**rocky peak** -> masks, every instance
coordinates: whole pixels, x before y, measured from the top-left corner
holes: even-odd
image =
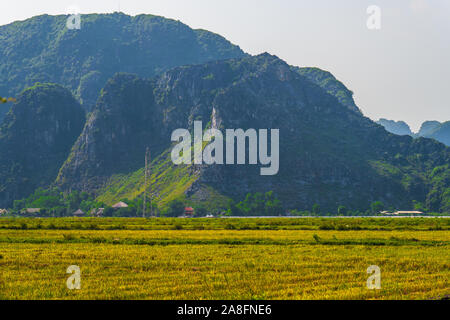
[[[7,115],[0,129],[0,185],[0,207],[11,204],[12,200],[17,199],[40,186],[46,186],[52,182],[59,168],[67,157],[74,142],[82,130],[85,119],[84,112],[79,104],[68,90],[56,84],[36,84],[19,95],[16,102]]]

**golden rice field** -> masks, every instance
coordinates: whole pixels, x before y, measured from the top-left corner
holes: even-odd
[[[261,225],[271,225],[275,222],[216,219],[179,222],[175,220],[152,222],[133,219],[133,228],[127,228],[127,219],[109,220],[108,225],[120,223],[124,226],[115,230],[101,227],[94,230],[83,227],[87,220],[57,220],[62,225],[48,228],[47,221],[27,220],[25,228],[21,219],[0,220],[0,299],[440,299],[450,294],[450,241],[449,218],[435,222],[425,218],[423,222],[411,221],[390,222],[361,220],[360,225],[367,226],[361,230],[340,230],[339,224],[356,224],[355,220],[336,220],[334,230],[321,230],[320,226],[328,221],[319,221],[281,219],[276,228],[261,229]],[[381,268],[381,290],[370,290],[366,288],[367,269],[372,264]],[[68,290],[66,268],[75,264],[81,268],[81,290]],[[260,223],[260,227],[239,229],[238,225]],[[105,224],[106,220],[90,219],[89,223]],[[204,227],[190,230],[187,225],[200,224]],[[236,223],[237,228],[224,228],[230,223]],[[152,228],[156,225],[166,225],[166,228]],[[183,228],[173,226],[182,222]],[[433,226],[439,222],[439,229]],[[67,228],[62,223],[72,226]]]

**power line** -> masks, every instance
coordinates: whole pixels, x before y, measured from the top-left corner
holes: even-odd
[[[144,176],[145,174],[144,187],[143,215],[144,219],[146,216],[146,212],[147,208],[146,203],[147,200],[148,182],[150,178],[151,158],[150,148],[148,147],[146,148],[145,159],[145,169]],[[151,190],[150,193],[150,216],[153,216]]]

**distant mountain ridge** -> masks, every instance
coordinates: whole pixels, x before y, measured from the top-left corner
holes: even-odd
[[[395,134],[400,135],[409,135],[416,138],[421,137],[434,139],[450,147],[450,121],[444,122],[443,123],[436,121],[426,121],[422,124],[420,129],[418,133],[413,133],[410,129],[409,125],[402,121],[396,121],[384,119],[381,119],[376,122],[381,125],[388,131]]]
[[[249,56],[239,48],[220,36],[205,30],[192,30],[181,22],[152,15],[142,15],[131,17],[121,13],[82,15],[82,26],[80,30],[67,30],[66,25],[67,15],[53,16],[43,15],[5,25],[0,27],[0,91],[3,96],[12,96],[21,97],[20,102],[21,110],[30,110],[30,116],[37,116],[34,112],[35,104],[44,102],[39,96],[44,95],[49,99],[64,85],[75,97],[86,112],[92,110],[100,92],[109,77],[120,71],[131,72],[145,78],[151,77],[175,66],[189,64],[200,64],[204,62]],[[14,154],[14,147],[0,159],[0,166],[4,165],[4,173],[0,175],[0,186],[6,193],[0,194],[0,206],[25,195],[36,187],[49,185],[56,177],[54,173],[57,167],[62,165],[61,159],[47,164],[49,176],[38,175],[34,170],[25,169],[21,174],[21,179],[27,183],[21,187],[19,182],[7,173],[15,166],[23,167],[24,163],[36,157],[24,149],[21,154]],[[296,72],[303,74],[310,80],[336,96],[351,109],[359,111],[355,105],[350,91],[330,73],[316,68],[294,68]],[[11,116],[7,117],[4,126],[4,139],[0,146],[0,151],[8,145],[13,131],[8,128],[21,127],[19,123],[25,121],[26,114],[17,115],[16,106],[12,105]],[[11,104],[0,105],[0,124],[4,115],[10,109]],[[28,99],[24,99],[20,91],[34,85],[33,90],[27,92]],[[70,150],[74,138],[70,137],[65,143],[64,150]],[[31,140],[27,132],[22,132],[24,140]],[[19,132],[15,131],[13,140],[20,139]],[[124,167],[134,166],[124,161]],[[50,109],[53,113],[57,118],[56,109]],[[46,82],[57,82],[58,86]],[[62,111],[67,105],[60,105]],[[31,125],[30,133],[35,129]],[[24,155],[27,160],[20,160]],[[38,80],[42,83],[35,86]],[[67,99],[59,102],[67,103]]]
[[[48,187],[53,181],[59,169],[69,154],[71,147],[81,132],[85,122],[85,116],[84,111],[68,90],[56,84],[38,84],[28,89],[18,96],[17,101],[12,107],[11,111],[7,114],[4,122],[0,127],[0,207],[6,204],[11,205],[13,201],[32,193],[38,187]]]
[[[374,200],[396,208],[411,208],[416,201],[432,211],[450,211],[450,150],[434,140],[392,134],[362,115],[353,98],[353,93],[330,73],[316,68],[301,68],[290,66],[280,59],[267,53],[256,56],[249,56],[220,36],[201,30],[193,30],[179,22],[149,15],[131,17],[117,13],[109,15],[83,15],[81,32],[63,30],[67,16],[40,16],[0,28],[0,60],[0,90],[11,90],[18,99],[5,118],[0,130],[0,208],[11,206],[13,200],[25,196],[38,187],[58,186],[63,191],[81,190],[89,192],[108,205],[125,198],[134,199],[142,196],[144,188],[143,159],[146,147],[150,146],[153,160],[151,182],[153,199],[161,206],[172,200],[179,199],[223,209],[230,200],[240,201],[248,193],[273,191],[287,209],[309,210],[315,204],[331,212],[341,205],[351,209],[366,210]],[[202,120],[205,126],[219,129],[236,128],[280,128],[280,170],[277,176],[260,176],[257,166],[187,165],[175,166],[170,159],[171,133],[176,128],[191,128],[194,120]],[[37,80],[58,84],[40,83],[16,94]]]
[[[121,13],[111,14],[89,14],[81,16],[81,30],[69,30],[66,26],[67,15],[50,16],[43,15],[5,25],[0,27],[0,96],[12,97],[18,95],[22,90],[39,82],[59,83],[69,89],[76,97],[87,111],[91,110],[95,104],[99,93],[108,79],[118,72],[128,72],[137,74],[142,77],[150,77],[176,66],[203,63],[209,61],[241,57],[246,55],[241,49],[217,34],[203,30],[193,30],[181,22],[152,15],[140,15],[132,17]],[[0,106],[0,121],[8,110],[5,106]]]
[[[428,121],[423,123],[421,128],[417,135],[423,137],[432,138],[445,144],[450,147],[450,120],[442,123],[435,121]]]
[[[94,191],[102,202],[111,203],[116,199],[140,197],[143,191],[142,157],[147,145],[153,145],[152,186],[153,198],[161,204],[177,198],[203,203],[213,202],[222,207],[229,199],[240,200],[246,193],[273,190],[287,208],[310,209],[315,202],[326,210],[336,210],[338,204],[352,208],[367,208],[372,201],[381,200],[387,205],[402,208],[411,207],[414,200],[427,204],[430,209],[438,211],[446,208],[449,198],[441,198],[446,186],[440,184],[449,172],[450,150],[441,144],[428,139],[413,139],[407,136],[402,137],[388,133],[369,119],[342,104],[326,90],[300,74],[275,56],[264,54],[258,56],[209,63],[202,65],[175,68],[155,78],[147,80],[128,74],[117,75],[108,82],[96,107],[58,175],[57,183],[61,188]],[[170,159],[170,133],[177,128],[191,128],[194,120],[201,120],[215,128],[280,128],[280,173],[275,176],[260,176],[256,166],[190,165],[174,166]]]
[[[348,89],[345,85],[334,77],[330,72],[324,71],[318,68],[307,67],[303,68],[294,67],[295,72],[296,71],[324,89],[330,94],[336,97],[341,104],[347,107],[351,110],[357,113],[362,114],[360,110],[357,106],[353,98],[353,92]]]
[[[419,130],[416,134],[418,136],[420,136],[427,137],[431,135],[437,130],[438,130],[441,125],[442,124],[438,121],[426,121],[424,122],[423,122]]]
[[[399,121],[389,120],[382,118],[377,121],[377,123],[385,127],[386,130],[392,133],[399,135],[408,135],[412,136],[413,134],[408,124],[403,121]]]

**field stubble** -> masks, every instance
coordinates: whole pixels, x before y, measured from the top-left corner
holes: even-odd
[[[450,293],[449,279],[450,273],[450,231],[446,229],[447,221],[438,222],[445,227],[431,232],[427,226],[414,223],[411,229],[394,227],[389,230],[319,230],[320,224],[307,222],[308,226],[317,230],[283,230],[283,226],[278,230],[230,230],[217,228],[220,222],[210,220],[215,230],[208,230],[208,221],[203,222],[204,230],[176,230],[168,223],[166,230],[130,230],[123,218],[120,223],[126,226],[120,230],[52,229],[11,229],[18,221],[0,222],[0,299],[429,299],[440,298]],[[381,267],[381,290],[370,290],[366,288],[367,268],[370,264]],[[81,290],[68,290],[66,268],[71,265],[78,265],[81,269]],[[27,225],[33,225],[36,220],[26,220]],[[375,221],[367,226],[375,227]],[[100,219],[94,223],[105,223]],[[287,219],[285,227],[291,225]],[[70,223],[62,220],[57,223]]]

